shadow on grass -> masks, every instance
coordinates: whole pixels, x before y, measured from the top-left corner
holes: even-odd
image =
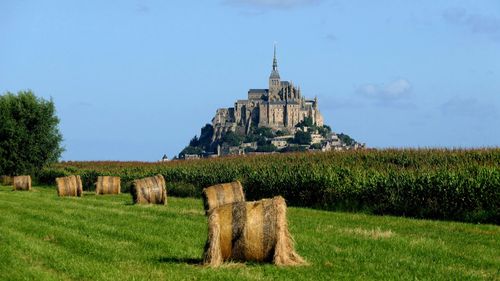
[[[169,257],[160,257],[158,260],[158,262],[163,263],[182,264],[195,265],[202,265],[202,261],[204,261],[200,258],[189,258]]]
[[[159,263],[178,264],[185,264],[193,266],[197,266],[204,267],[202,258],[189,258],[169,257],[160,257],[158,260]],[[273,265],[265,262],[247,262],[229,261],[225,261],[219,268],[225,268],[229,269],[231,268],[254,267],[260,267],[264,265]]]

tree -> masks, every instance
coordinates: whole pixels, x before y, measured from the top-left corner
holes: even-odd
[[[254,148],[250,147],[245,147],[244,152],[247,153],[251,153],[256,151]]]
[[[339,139],[340,139],[342,143],[346,144],[347,146],[351,146],[355,144],[356,142],[355,140],[348,135],[343,133],[341,133],[337,135]]]
[[[59,120],[55,113],[54,101],[36,97],[31,91],[21,91],[16,94],[8,92],[0,96],[0,174],[16,175],[17,174],[32,174],[43,167],[58,160],[64,150],[61,146],[62,138],[58,128]]]
[[[244,137],[234,132],[230,131],[229,131],[223,136],[222,141],[223,143],[227,143],[230,146],[237,146],[241,145],[244,139]]]
[[[308,127],[313,127],[313,121],[311,117],[303,117],[305,118],[294,127],[301,127],[299,128]]]
[[[262,136],[251,134],[249,134],[245,136],[244,143],[251,143],[253,142],[258,141],[259,137],[260,137]]]
[[[196,135],[190,140],[189,146],[196,147],[200,145],[199,139],[198,139]]]
[[[318,150],[322,149],[322,145],[319,143],[316,143],[312,144],[309,148],[311,149]]]
[[[207,124],[201,129],[201,133],[199,139],[199,145],[201,145],[205,150],[209,150],[210,146],[212,142],[212,138],[214,133],[214,129],[212,125],[211,124]]]
[[[262,146],[267,144],[268,142],[267,140],[275,137],[275,136],[271,128],[267,127],[260,127],[258,128],[253,128],[250,134],[246,135],[244,138],[244,142],[246,143],[257,142],[258,146]]]
[[[331,128],[327,125],[323,125],[322,127],[318,127],[317,129],[319,134],[320,134],[325,138],[329,137],[328,136],[331,132]]]
[[[259,152],[273,152],[277,150],[277,147],[275,145],[271,144],[264,144],[266,145],[258,146],[256,151]]]
[[[194,154],[199,155],[203,153],[202,149],[200,147],[186,146],[179,154],[179,158],[185,158],[183,157],[187,154]]]
[[[268,138],[274,138],[275,136],[271,128],[267,127],[259,127],[254,130],[253,134],[259,135]]]
[[[299,144],[301,145],[310,144],[312,140],[312,136],[311,136],[310,132],[306,132],[300,131],[298,130],[295,134],[294,138],[293,143]]]
[[[276,136],[282,136],[289,135],[290,133],[287,129],[284,129],[276,131]]]

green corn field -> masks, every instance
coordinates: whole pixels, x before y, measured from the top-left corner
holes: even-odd
[[[406,149],[364,150],[318,153],[296,153],[231,157],[195,160],[162,162],[65,162],[56,164],[41,171],[37,176],[38,182],[42,184],[53,184],[55,177],[73,174],[81,174],[85,190],[93,190],[93,184],[99,175],[121,176],[123,189],[127,191],[133,179],[160,174],[165,177],[169,191],[172,195],[197,197],[203,188],[215,184],[238,180],[242,182],[247,199],[252,200],[282,195],[289,205],[329,210],[339,210],[383,215],[386,214],[409,217],[499,224],[500,220],[500,148],[485,149]]]

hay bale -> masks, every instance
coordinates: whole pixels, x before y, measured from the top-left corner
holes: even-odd
[[[212,209],[222,205],[237,202],[245,202],[245,197],[241,183],[238,181],[234,182],[221,184],[211,186],[203,189],[202,194],[205,210],[207,212]]]
[[[289,232],[286,217],[286,201],[280,196],[253,202],[237,202],[220,206],[208,212],[208,237],[203,258],[203,264],[210,266],[219,266],[224,261],[231,260],[246,261],[272,262],[277,265],[283,266],[288,265],[301,265],[307,263],[294,251],[294,242]]]
[[[31,179],[32,178],[28,175],[25,175],[21,176],[17,176],[13,177],[13,190],[21,190],[30,191],[32,186]]]
[[[7,186],[9,186],[13,184],[13,177],[4,175],[2,176],[0,176],[0,185]]]
[[[57,190],[58,196],[74,196],[81,197],[83,194],[83,190],[81,178],[79,175],[73,175],[65,177],[60,177],[56,178]]]
[[[162,175],[157,175],[157,176],[134,180],[132,184],[131,193],[135,204],[167,204],[167,200],[166,185],[165,181]]]
[[[101,194],[120,194],[121,192],[121,184],[120,177],[106,176],[98,176],[95,193],[98,195]]]

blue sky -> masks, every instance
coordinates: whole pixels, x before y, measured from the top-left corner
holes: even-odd
[[[344,132],[371,147],[474,147],[500,146],[500,0],[473,1],[391,0],[370,1],[298,0],[152,1],[7,1],[0,1],[0,93],[31,89],[39,96],[54,99],[66,150],[62,160],[158,160],[165,152],[170,158],[181,150],[203,125],[210,122],[217,108],[232,106],[235,100],[245,98],[249,88],[265,88],[271,68],[273,43],[277,41],[279,70],[282,78],[298,84],[307,97],[317,96],[326,123],[336,132]]]

